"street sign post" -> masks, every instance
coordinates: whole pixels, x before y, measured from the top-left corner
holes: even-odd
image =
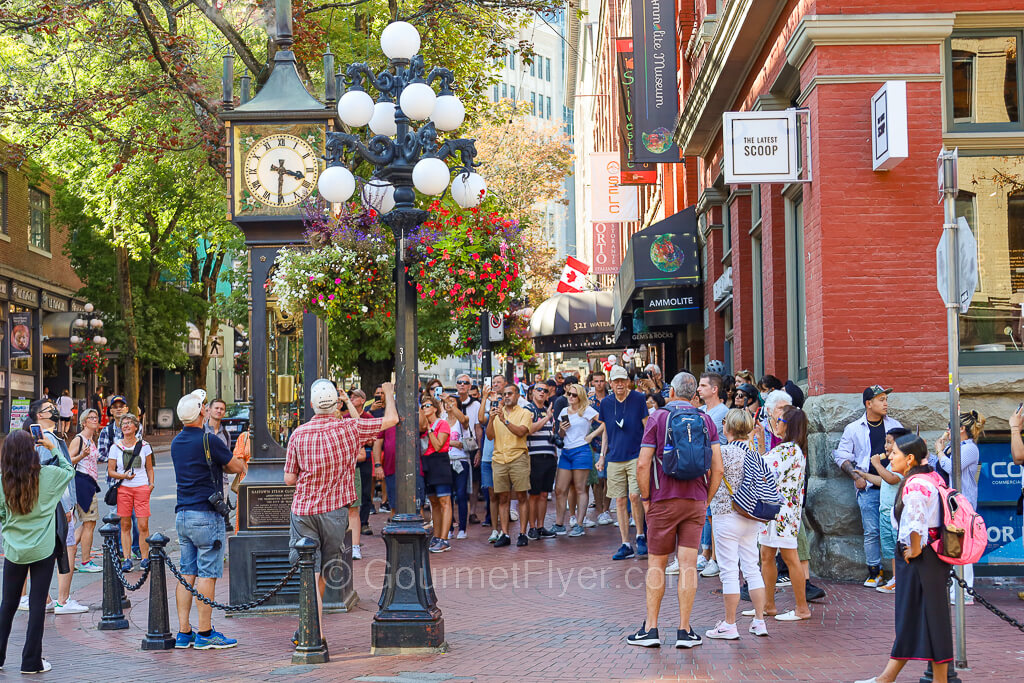
[[[957,301],[960,313],[964,315],[968,311],[978,283],[978,251],[975,237],[964,217],[958,217],[955,233],[957,238],[958,265],[957,269],[958,293]],[[949,303],[950,284],[948,280],[949,236],[945,230],[936,249],[937,269],[937,288],[945,303]]]

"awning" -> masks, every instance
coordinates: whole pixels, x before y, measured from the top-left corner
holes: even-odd
[[[614,325],[612,321],[613,295],[611,291],[586,292],[557,294],[538,306],[530,319],[530,330],[537,352],[544,352],[618,348],[614,335]]]
[[[78,312],[60,312],[56,313],[45,313],[42,318],[41,325],[42,345],[44,353],[64,355],[70,353],[69,344],[69,339],[75,332],[73,325],[75,320],[79,318],[82,314]],[[82,335],[87,331],[83,330]]]

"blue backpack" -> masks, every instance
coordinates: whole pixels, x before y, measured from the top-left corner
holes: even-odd
[[[659,462],[666,475],[672,478],[686,481],[704,477],[711,468],[712,448],[710,436],[701,412],[693,407],[678,409],[665,408],[669,412],[666,422],[666,436],[664,449]],[[655,487],[659,488],[657,477],[655,468]]]

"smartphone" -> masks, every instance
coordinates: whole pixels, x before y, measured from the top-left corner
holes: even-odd
[[[434,398],[440,400],[443,394],[443,387],[439,386],[433,388],[433,392]]]
[[[568,424],[570,420],[568,416],[566,415],[561,415],[559,419],[559,421],[565,424]]]
[[[41,425],[37,424],[30,424],[30,430],[32,434],[35,441],[40,441],[43,437],[43,431]]]
[[[491,388],[491,379],[490,377],[486,377],[483,382],[484,390],[485,393],[489,392]]]

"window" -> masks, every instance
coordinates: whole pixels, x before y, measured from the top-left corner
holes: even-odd
[[[510,52],[509,57],[509,67],[511,70],[515,70],[515,54],[514,52]]]
[[[510,86],[510,96],[514,103],[516,100],[516,89],[514,85]]]
[[[496,102],[499,100],[499,90],[498,85],[494,85],[493,88],[493,101]]]
[[[730,303],[722,312],[724,334],[725,338],[724,343],[722,360],[725,366],[725,374],[731,374],[733,366],[734,342],[734,324],[733,307]]]
[[[549,58],[545,58],[545,80],[549,82],[551,81],[551,61]]]
[[[531,113],[535,116],[537,115],[537,111],[536,94],[531,92],[530,96],[531,104]]]
[[[531,77],[536,76],[536,66],[534,61],[530,61],[530,73]]]
[[[552,115],[552,102],[551,97],[546,97],[546,112],[547,110],[546,117],[547,119],[551,119]]]
[[[722,252],[722,263],[731,262],[732,241],[731,228],[731,204],[727,204],[722,207],[722,227],[721,232]]]
[[[752,230],[760,224],[761,220],[761,189],[759,184],[751,184],[751,218]]]
[[[35,188],[30,186],[29,193],[30,212],[29,239],[30,245],[45,251],[50,252],[50,196]]]
[[[508,89],[507,84],[503,83],[501,86],[501,90],[502,96],[503,99],[508,97]]]
[[[761,377],[764,373],[764,334],[763,269],[763,261],[761,231],[761,189],[759,184],[752,184],[751,189],[751,220],[752,224],[751,233],[752,294],[753,312],[754,348],[753,371],[756,377]]]
[[[807,338],[806,331],[806,302],[804,232],[802,195],[798,194],[787,201],[787,233],[786,237],[787,257],[787,304],[789,341],[790,375],[796,377],[798,381],[806,380],[808,372]]]
[[[1018,54],[1022,31],[989,31],[966,34],[956,34],[947,41],[946,55],[947,67],[947,128],[952,131],[991,130],[1022,130],[1020,115],[1022,91],[1022,64]]]
[[[6,172],[0,171],[0,234],[8,234],[7,206],[8,202],[8,191],[7,176]]]

